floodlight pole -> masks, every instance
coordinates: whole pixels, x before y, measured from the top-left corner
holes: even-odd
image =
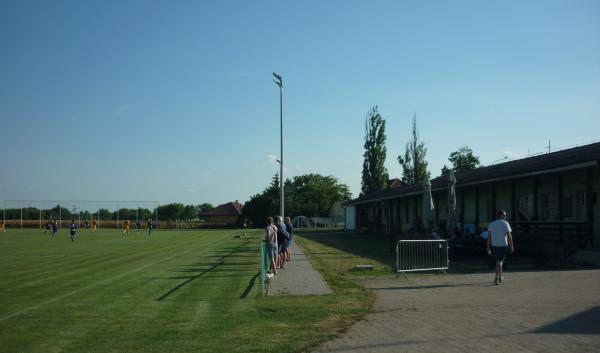
[[[273,72],[273,76],[275,77],[274,81],[280,89],[280,156],[279,160],[280,164],[280,215],[283,222],[284,216],[284,186],[283,163],[283,124],[282,101],[282,88],[283,84],[281,76]]]

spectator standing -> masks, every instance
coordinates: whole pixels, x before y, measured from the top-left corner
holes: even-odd
[[[291,261],[291,247],[293,243],[293,226],[292,226],[290,217],[285,217],[285,226],[286,230],[289,235],[288,243],[287,246],[286,259],[287,261]]]
[[[276,272],[277,264],[278,251],[277,236],[277,228],[273,224],[273,217],[268,217],[266,221],[265,236],[264,240],[268,246],[268,251],[267,251],[270,262],[271,275],[277,275],[277,270]]]
[[[285,268],[285,254],[287,250],[287,246],[289,235],[284,224],[282,222],[281,216],[275,216],[275,224],[277,231],[278,257],[277,263],[279,268]]]

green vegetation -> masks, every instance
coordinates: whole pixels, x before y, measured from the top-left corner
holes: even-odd
[[[91,220],[98,217],[102,220],[107,220],[128,219],[133,220],[138,219],[143,220],[155,217],[155,210],[151,210],[146,208],[121,208],[115,211],[111,211],[105,208],[101,208],[94,212],[86,211],[74,211],[62,206],[58,205],[48,209],[42,209],[35,207],[13,208],[5,208],[4,218],[11,220],[18,220],[22,218],[25,220],[40,220],[40,218],[46,220],[53,218],[58,219],[60,214],[62,219],[78,218]],[[170,203],[158,206],[158,212],[160,220],[184,220],[188,221],[197,217],[198,212],[213,208],[213,204],[205,203],[197,205],[184,205],[180,203]]]
[[[456,173],[460,173],[468,171],[473,170],[481,166],[480,161],[478,156],[475,156],[472,149],[466,146],[462,146],[456,151],[452,152],[449,156],[448,160],[451,162],[452,168]],[[441,175],[448,175],[450,170],[445,164],[441,171]]]
[[[411,140],[406,145],[404,156],[398,155],[397,159],[403,170],[402,181],[409,185],[420,184],[425,179],[430,177],[430,174],[428,170],[428,163],[425,158],[426,157],[427,149],[424,144],[419,138],[416,122],[416,112],[413,115]]]
[[[118,230],[104,230],[94,234],[82,229],[76,242],[70,243],[66,230],[61,230],[55,240],[37,230],[10,230],[0,234],[0,266],[3,272],[0,282],[0,352],[293,352],[303,350],[331,337],[368,311],[373,300],[371,293],[347,280],[336,269],[344,266],[336,264],[344,258],[315,253],[310,255],[335,291],[333,295],[311,296],[258,297],[258,249],[261,232],[252,230],[244,236],[238,231],[156,231],[150,238],[144,232],[123,237]],[[311,249],[329,249],[308,237],[300,242]]]
[[[375,235],[362,232],[343,232],[337,231],[315,233],[299,231],[298,243],[306,250],[317,269],[326,275],[337,278],[352,275],[389,275],[393,273],[394,256],[389,251],[389,237],[382,235]],[[373,265],[373,271],[356,271],[353,266],[367,264]]]
[[[381,190],[387,187],[388,179],[388,173],[385,165],[386,154],[387,150],[385,144],[386,139],[385,130],[385,121],[379,113],[375,105],[369,112],[365,120],[365,140],[364,145],[362,177],[361,186],[361,195],[365,195],[377,191]]]
[[[351,196],[348,186],[341,184],[334,176],[324,176],[317,174],[306,174],[297,176],[292,179],[287,179],[284,185],[285,191],[285,206],[286,214],[310,216],[312,217],[327,216],[330,209],[335,202],[349,200]],[[254,226],[263,226],[267,216],[279,214],[279,180],[276,174],[272,180],[271,184],[262,192],[253,196],[246,202],[243,210],[244,216],[250,219]]]

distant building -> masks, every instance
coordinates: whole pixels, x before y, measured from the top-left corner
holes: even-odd
[[[600,208],[597,195],[600,188],[600,143],[596,143],[483,167],[456,175],[456,211],[461,229],[466,229],[477,234],[493,220],[497,209],[506,209],[513,227],[515,240],[522,245],[521,250],[567,255],[577,249],[591,245],[600,245]],[[371,228],[390,233],[401,234],[410,228],[414,221],[422,216],[422,185],[402,185],[371,193],[345,203],[346,211],[355,213],[351,218],[346,215],[347,221],[353,217],[354,224],[347,224],[347,228]],[[446,223],[448,177],[443,176],[430,180],[435,207],[434,223],[438,226]]]
[[[345,219],[345,211],[343,207],[342,206],[343,201],[335,201],[329,211],[329,216],[336,225],[340,224],[340,225],[344,223]]]
[[[388,188],[397,188],[401,187],[406,186],[406,183],[397,178],[393,178],[388,180],[388,185],[387,183]]]
[[[203,219],[207,222],[205,223],[211,224],[216,226],[233,227],[241,226],[243,224],[242,217],[242,213],[243,205],[236,200],[235,202],[230,202],[223,204],[211,209],[204,211],[198,212],[198,218]]]

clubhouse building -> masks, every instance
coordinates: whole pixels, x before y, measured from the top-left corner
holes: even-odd
[[[235,202],[229,202],[205,211],[198,212],[198,217],[206,222],[207,225],[219,227],[238,227],[243,224],[242,217],[242,213],[243,205],[236,200]]]
[[[582,146],[492,165],[456,174],[456,211],[459,227],[464,234],[473,236],[479,234],[495,216],[496,209],[505,209],[508,214],[508,220],[512,225],[515,241],[531,252],[542,252],[549,255],[564,256],[581,248],[600,245],[600,208],[597,195],[600,188],[600,142]],[[419,185],[397,185],[346,202],[346,229],[374,229],[401,238],[413,225],[417,219],[422,219],[423,187]],[[433,216],[434,225],[446,224],[448,211],[448,176],[443,176],[431,180],[432,197],[435,208]]]

